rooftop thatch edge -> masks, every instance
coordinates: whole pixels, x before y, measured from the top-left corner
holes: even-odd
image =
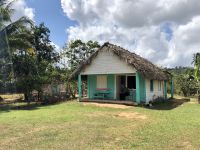
[[[155,65],[149,61],[134,53],[132,53],[125,49],[119,46],[114,45],[108,42],[106,42],[95,52],[85,61],[79,65],[79,67],[72,73],[71,78],[73,78],[79,74],[84,67],[90,64],[94,57],[95,58],[97,56],[98,52],[102,50],[105,47],[109,50],[113,51],[116,55],[125,61],[130,65],[136,69],[142,76],[149,79],[160,80],[167,80],[169,79],[169,75]]]

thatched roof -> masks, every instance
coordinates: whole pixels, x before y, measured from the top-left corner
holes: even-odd
[[[106,42],[84,62],[80,64],[80,66],[72,73],[72,77],[74,77],[78,75],[82,70],[83,69],[92,62],[92,61],[102,49],[105,49],[111,51],[115,54],[121,59],[125,61],[126,63],[130,65],[138,71],[144,77],[149,79],[162,80],[168,80],[169,78],[168,74],[163,71],[163,70],[159,68],[155,65],[149,61],[134,53],[132,53],[119,46],[114,45],[110,43]]]

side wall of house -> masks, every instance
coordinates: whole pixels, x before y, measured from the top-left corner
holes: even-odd
[[[159,97],[163,97],[164,99],[164,81],[160,81],[161,83],[161,87],[159,90],[159,81],[157,80],[153,80],[153,91],[151,91],[150,86],[150,80],[148,79],[145,80],[146,84],[146,100],[147,104],[148,102],[153,100]]]

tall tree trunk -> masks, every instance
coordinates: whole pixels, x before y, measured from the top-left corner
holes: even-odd
[[[27,89],[24,93],[24,100],[29,103],[30,103],[30,93]]]
[[[70,86],[69,85],[70,96],[74,99],[75,98],[75,94],[72,87]]]
[[[39,101],[43,100],[43,92],[40,88],[40,90],[38,90],[38,99]]]
[[[24,101],[28,102],[29,98],[28,93],[26,91],[24,94]]]

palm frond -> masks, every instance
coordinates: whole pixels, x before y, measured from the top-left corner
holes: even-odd
[[[23,28],[29,25],[30,25],[31,29],[32,28],[34,24],[33,21],[26,17],[21,17],[20,19],[10,24],[1,30],[0,32],[7,32],[7,34],[10,34],[14,32],[20,30],[18,29]]]

